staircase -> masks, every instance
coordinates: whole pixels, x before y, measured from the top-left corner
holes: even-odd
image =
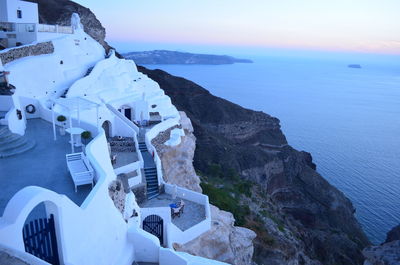
[[[144,168],[145,178],[146,176],[147,190],[147,197],[149,200],[159,195],[159,191],[157,173],[157,168],[155,167],[152,167],[148,168]]]
[[[8,128],[7,126],[0,126],[0,158],[10,157],[11,156],[23,153],[31,149],[35,146],[35,142],[34,141],[29,139],[24,136],[21,136],[17,134],[12,133]]]
[[[148,150],[146,145],[145,142],[139,142],[138,146],[139,144],[139,149],[143,154],[143,152],[147,152]]]
[[[149,153],[146,145],[144,141],[140,141],[138,145],[139,145],[139,149],[142,154],[144,161],[144,172],[146,180],[147,186],[147,199],[151,199],[157,197],[159,194],[159,186],[157,173],[157,169],[154,163],[153,158]]]

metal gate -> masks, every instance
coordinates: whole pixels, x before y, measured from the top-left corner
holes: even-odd
[[[143,229],[148,232],[156,236],[160,240],[160,244],[163,245],[163,220],[160,216],[154,215],[150,215],[146,217],[143,222]]]
[[[54,220],[54,216],[50,214],[50,218],[43,218],[37,219],[25,225],[23,229],[23,238],[25,247],[25,251],[51,264],[56,265],[60,265],[58,254],[57,242],[55,228]]]

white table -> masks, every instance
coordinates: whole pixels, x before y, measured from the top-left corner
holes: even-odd
[[[73,143],[70,141],[71,144],[74,144],[75,147],[79,147],[82,146],[81,137],[81,133],[85,131],[84,129],[77,127],[70,127],[72,128],[68,128],[65,130],[73,136]]]

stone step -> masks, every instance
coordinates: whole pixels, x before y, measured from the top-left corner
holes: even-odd
[[[7,134],[11,133],[7,126],[0,126],[0,137],[2,137],[4,135],[9,135]]]
[[[147,188],[159,187],[158,186],[158,182],[146,182],[147,184]]]
[[[148,183],[153,182],[157,181],[157,177],[156,176],[148,177],[146,175],[146,182],[150,182]]]
[[[28,141],[25,145],[21,146],[18,148],[17,149],[9,150],[6,152],[0,152],[0,158],[4,158],[20,154],[30,150],[31,149],[35,147],[35,142],[33,141]]]
[[[0,126],[0,158],[8,157],[11,156],[22,153],[31,149],[35,146],[35,142],[31,140],[26,138],[25,136],[21,136],[17,134],[12,133],[7,126]]]
[[[16,135],[18,134],[14,134],[8,133],[10,134],[6,134],[2,136],[0,136],[0,146],[3,146],[1,145],[6,144],[15,140],[21,137],[22,136]]]
[[[148,200],[149,200],[158,196],[159,195],[158,191],[153,191],[155,192],[148,192],[147,195]]]
[[[158,181],[157,177],[154,177],[150,178],[146,177],[146,183],[158,183]]]
[[[147,188],[147,192],[150,193],[152,193],[156,191],[157,193],[159,189],[158,190],[158,186],[154,186],[150,188]]]
[[[157,170],[151,170],[149,171],[144,171],[146,175],[157,175]]]
[[[27,142],[26,138],[22,137],[18,137],[12,141],[10,141],[1,145],[0,146],[0,152],[4,152],[7,151],[11,149],[15,149],[27,143]]]

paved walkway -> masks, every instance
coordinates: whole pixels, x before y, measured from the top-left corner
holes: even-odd
[[[8,202],[15,193],[24,187],[33,185],[46,188],[67,196],[78,205],[80,206],[91,190],[91,185],[78,186],[78,193],[75,193],[73,182],[67,168],[65,154],[71,153],[71,147],[69,143],[70,135],[60,136],[59,133],[55,142],[53,136],[52,124],[40,119],[30,119],[27,124],[26,137],[32,137],[36,142],[36,146],[32,149],[22,154],[0,159],[0,181],[1,185],[0,200],[0,216],[2,216],[5,207]],[[74,151],[79,152],[79,149]]]
[[[172,223],[174,224],[183,231],[184,231],[197,224],[204,220],[205,220],[205,206],[183,199],[185,204],[184,209],[184,213],[180,217],[176,217],[172,219]],[[174,200],[172,198],[169,194],[163,193],[157,197],[146,201],[139,205],[142,208],[165,207],[169,207],[169,204],[173,203]],[[182,198],[177,197],[177,200],[180,200]]]

